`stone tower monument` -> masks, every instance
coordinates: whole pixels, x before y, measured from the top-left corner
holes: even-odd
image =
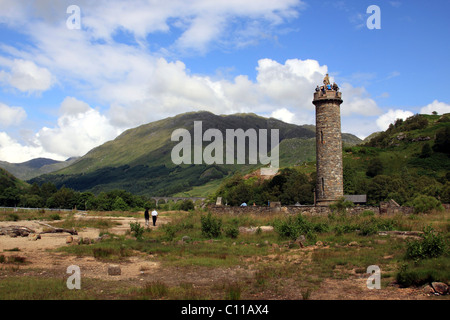
[[[316,106],[316,164],[317,176],[315,198],[317,206],[325,206],[330,204],[343,196],[343,174],[342,151],[341,125],[340,116],[340,106],[343,101],[338,87],[335,83],[331,85],[327,74],[324,80],[324,85],[315,89],[313,104]]]

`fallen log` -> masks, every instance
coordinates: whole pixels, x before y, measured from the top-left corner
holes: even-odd
[[[78,235],[77,231],[74,229],[69,229],[57,228],[53,226],[41,222],[37,222],[37,223],[45,226],[51,229],[52,230],[46,230],[39,233],[39,234],[54,233],[68,233],[72,235]]]
[[[0,235],[7,235],[13,237],[18,237],[18,236],[22,237],[26,237],[30,234],[35,233],[35,231],[27,227],[23,226],[9,226],[5,227],[0,227]]]

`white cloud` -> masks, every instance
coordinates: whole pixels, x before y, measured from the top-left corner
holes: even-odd
[[[19,125],[27,116],[27,115],[24,109],[20,107],[10,107],[2,103],[0,103],[0,125],[4,127],[8,127],[14,125]]]
[[[345,83],[341,85],[341,89],[343,96],[344,103],[342,104],[341,111],[342,116],[348,116],[357,114],[367,116],[371,116],[378,115],[382,112],[373,99],[371,99],[368,93],[364,87],[353,87],[350,83]]]
[[[388,112],[380,116],[376,121],[376,123],[379,129],[384,130],[388,129],[389,125],[393,123],[398,119],[402,119],[404,120],[408,118],[409,117],[414,115],[411,111],[401,110],[397,109],[397,110],[390,109]]]
[[[314,123],[313,91],[317,84],[321,84],[328,67],[315,60],[290,59],[283,63],[268,59],[258,60],[256,81],[240,74],[233,79],[218,79],[203,75],[192,74],[183,62],[170,60],[148,51],[152,43],[150,34],[155,32],[166,33],[171,42],[165,49],[171,54],[184,50],[194,50],[205,52],[217,44],[227,43],[227,48],[250,42],[264,34],[269,37],[274,30],[289,19],[297,16],[302,7],[302,0],[266,0],[244,1],[239,0],[153,1],[136,0],[132,2],[113,1],[78,1],[82,14],[82,30],[67,30],[64,19],[55,18],[55,13],[64,12],[70,1],[37,0],[27,5],[20,1],[0,0],[0,6],[6,5],[0,14],[0,22],[19,25],[33,44],[19,49],[3,46],[0,49],[17,58],[9,63],[9,72],[4,71],[0,78],[6,79],[21,91],[44,91],[49,89],[57,78],[62,90],[66,87],[76,92],[83,100],[92,101],[110,109],[100,112],[78,98],[68,97],[61,103],[59,120],[54,126],[48,125],[36,134],[35,147],[61,157],[81,155],[98,145],[115,137],[122,130],[187,111],[206,110],[219,114],[242,112],[252,112],[299,124]],[[342,116],[357,115],[370,116],[379,115],[381,111],[365,89],[344,84],[342,88],[344,96]],[[135,38],[138,45],[126,45],[113,41],[117,31],[123,31]],[[0,66],[8,62],[0,57]]]
[[[156,0],[152,1],[140,0],[130,1],[112,0],[107,2],[99,1],[80,0],[76,3],[81,9],[82,16],[81,23],[84,32],[88,32],[91,39],[110,41],[118,30],[123,30],[131,34],[141,44],[148,34],[158,32],[170,34],[175,31],[179,35],[171,44],[180,49],[193,49],[197,51],[206,51],[211,43],[219,43],[224,40],[233,41],[235,45],[248,40],[241,31],[236,31],[235,24],[242,28],[242,21],[248,21],[252,27],[259,26],[260,34],[269,31],[275,31],[275,27],[280,25],[289,19],[297,17],[300,10],[305,7],[302,0],[248,0],[244,1],[236,0],[194,0],[190,1],[180,0]],[[27,25],[30,20],[34,23],[38,20],[55,27],[64,26],[66,21],[60,21],[67,7],[73,3],[67,0],[54,1],[42,0],[37,0],[30,3],[18,1],[2,0],[1,4],[0,21],[15,26]],[[251,32],[249,36],[254,36],[256,32]]]
[[[420,112],[422,114],[432,114],[433,111],[435,111],[439,114],[450,113],[450,105],[445,103],[435,100],[430,104],[429,104],[421,109]]]
[[[58,118],[57,125],[51,128],[45,126],[32,136],[27,130],[27,137],[26,142],[21,143],[14,139],[4,132],[0,132],[0,159],[9,162],[22,162],[39,157],[46,157],[58,160],[64,160],[73,156],[82,156],[93,148],[117,137],[122,131],[111,124],[109,119],[99,113],[99,111],[92,108],[84,102],[68,96],[62,103],[60,109],[61,116]]]
[[[121,131],[113,127],[105,116],[101,115],[99,111],[86,106],[85,103],[69,97],[65,99],[61,106],[61,111],[67,111],[57,120],[57,126],[53,128],[44,127],[35,135],[43,149],[51,153],[60,155],[66,158],[70,157],[83,155],[93,148],[110,140],[115,138]],[[81,110],[80,106],[84,107]]]
[[[43,157],[49,158],[57,160],[65,160],[61,155],[52,153],[46,152],[42,146],[36,144],[24,145],[13,139],[8,134],[4,132],[0,132],[0,160],[12,163],[19,163],[27,161],[34,158]]]
[[[8,63],[10,67],[10,72],[2,70],[0,72],[0,80],[23,92],[32,92],[39,91],[41,92],[50,89],[54,81],[50,72],[47,68],[38,67],[33,61],[28,61],[20,59],[15,59]]]
[[[273,114],[269,115],[272,117],[280,120],[287,123],[293,123],[293,121],[295,116],[296,115],[285,108],[281,108],[283,109],[278,109],[271,113]]]

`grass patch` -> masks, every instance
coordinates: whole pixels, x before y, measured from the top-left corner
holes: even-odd
[[[0,283],[0,300],[89,300],[99,298],[95,288],[100,286],[99,285],[98,281],[87,279],[82,279],[81,286],[82,290],[68,290],[65,278],[40,278],[24,276],[18,277],[10,277],[2,279]]]

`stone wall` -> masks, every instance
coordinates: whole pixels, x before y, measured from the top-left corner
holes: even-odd
[[[207,208],[213,213],[220,214],[233,214],[237,215],[246,214],[265,214],[284,213],[288,215],[292,214],[319,215],[327,215],[331,213],[329,206],[283,206],[277,207],[255,206],[240,207],[226,206],[211,206]],[[347,209],[348,214],[360,214],[367,210],[374,212],[374,214],[379,215],[379,214],[384,215],[407,214],[413,214],[413,207],[389,206],[390,205],[382,207],[370,206],[357,206]]]

